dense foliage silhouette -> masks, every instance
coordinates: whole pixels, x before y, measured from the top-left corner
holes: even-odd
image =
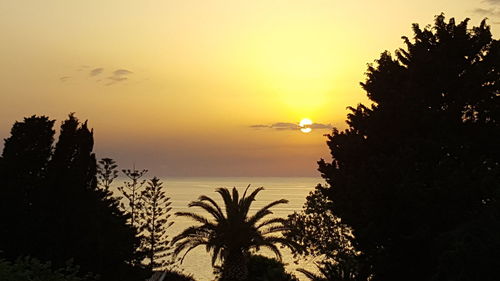
[[[53,148],[53,121],[45,117],[32,116],[14,124],[10,137],[6,139],[1,161],[3,182],[0,190],[2,230],[0,240],[0,248],[7,259],[13,260],[17,257],[30,255],[45,261],[50,261],[56,266],[63,266],[70,258],[85,272],[92,272],[101,276],[102,280],[134,280],[141,271],[130,266],[127,262],[135,258],[136,252],[133,245],[137,244],[137,230],[126,224],[128,217],[119,209],[117,200],[111,196],[111,191],[97,188],[96,161],[93,152],[93,133],[88,128],[86,122],[81,124],[72,113],[62,124],[58,142]]]
[[[102,159],[98,161],[97,167],[97,171],[98,185],[101,188],[105,190],[109,190],[113,182],[118,176],[118,169],[117,171],[118,166],[114,160],[110,158],[102,158]]]
[[[280,261],[275,259],[264,256],[258,255],[250,255],[248,263],[248,281],[299,281],[294,275],[287,272],[285,270],[284,264]]]
[[[352,227],[357,241],[356,247],[366,255],[366,262],[373,267],[374,280],[498,280],[500,273],[500,156],[500,43],[492,38],[489,26],[483,21],[478,27],[468,28],[468,19],[457,24],[453,18],[446,22],[444,15],[436,16],[434,25],[422,29],[417,24],[413,25],[414,39],[403,37],[406,47],[398,50],[395,57],[386,52],[367,70],[367,80],[361,84],[373,104],[353,107],[347,121],[349,127],[341,132],[334,129],[327,142],[333,158],[331,162],[319,160],[319,171],[329,185],[320,191],[332,201],[331,208],[333,214]]]
[[[98,280],[91,274],[85,274],[81,273],[78,267],[73,265],[69,262],[61,268],[54,269],[50,262],[42,262],[35,258],[27,257],[19,258],[12,262],[0,259],[0,280],[5,281],[22,281],[26,280],[33,281],[93,281]]]
[[[303,211],[294,213],[288,216],[287,222],[288,230],[284,235],[288,238],[302,246],[295,254],[295,260],[301,260],[310,258],[314,260],[321,275],[316,274],[303,269],[298,270],[313,280],[334,280],[353,281],[368,280],[371,276],[371,270],[364,260],[365,256],[355,248],[356,242],[352,233],[352,229],[344,223],[332,213],[332,201],[325,197],[322,192],[323,185],[319,185],[307,196]]]
[[[295,250],[295,243],[287,239],[280,234],[288,228],[284,226],[284,219],[278,218],[264,219],[273,212],[269,210],[274,206],[289,202],[283,199],[269,203],[252,215],[249,215],[250,207],[256,196],[263,188],[257,188],[247,196],[248,186],[241,198],[236,188],[231,191],[226,188],[220,188],[215,191],[220,194],[225,206],[225,213],[221,208],[212,198],[205,196],[200,196],[198,200],[190,203],[188,207],[197,207],[201,208],[212,216],[213,220],[191,212],[176,212],[177,216],[188,217],[202,224],[189,227],[171,240],[175,245],[174,255],[178,255],[184,251],[184,256],[197,246],[205,246],[207,250],[212,252],[212,262],[214,266],[217,260],[222,260],[222,271],[221,280],[228,281],[246,280],[248,276],[248,261],[251,250],[258,250],[262,248],[268,248],[281,260],[281,254],[276,244],[280,244]]]

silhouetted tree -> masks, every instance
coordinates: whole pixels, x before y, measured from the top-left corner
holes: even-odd
[[[6,140],[2,161],[3,167],[12,167],[10,186],[22,191],[23,197],[12,197],[12,205],[19,205],[16,213],[8,212],[12,218],[5,227],[10,234],[20,234],[16,236],[9,235],[10,239],[2,240],[2,244],[6,246],[1,249],[9,259],[19,256],[31,255],[45,261],[50,261],[57,267],[62,267],[70,258],[85,271],[99,274],[105,280],[130,280],[138,277],[139,271],[125,263],[136,258],[137,233],[135,229],[127,225],[128,216],[121,212],[118,201],[110,196],[110,192],[97,187],[95,156],[92,152],[93,146],[93,133],[87,127],[86,123],[81,124],[72,113],[62,124],[58,142],[52,152],[53,122],[44,117],[32,117],[14,125],[12,136]],[[13,231],[18,225],[22,225],[24,233]],[[15,173],[24,175],[18,178]],[[2,185],[2,193],[6,189]]]
[[[204,245],[208,251],[212,251],[212,266],[219,258],[222,262],[222,281],[234,281],[245,280],[248,275],[247,265],[251,250],[258,250],[262,248],[269,248],[281,261],[281,254],[276,244],[280,244],[294,250],[297,245],[281,235],[272,234],[280,234],[287,229],[282,218],[275,218],[263,220],[266,216],[272,214],[270,208],[280,204],[284,204],[289,201],[283,199],[271,202],[260,209],[252,216],[248,216],[251,204],[255,199],[256,195],[264,188],[256,188],[250,195],[246,197],[247,188],[240,199],[237,189],[233,188],[232,193],[226,188],[220,188],[215,191],[221,195],[225,206],[225,213],[212,198],[205,196],[200,196],[198,200],[190,203],[188,207],[198,207],[209,213],[214,218],[212,220],[192,212],[177,212],[176,215],[190,218],[202,224],[189,227],[171,240],[175,245],[174,255],[178,255],[185,250],[184,255],[181,260],[194,248]]]
[[[403,37],[406,48],[397,50],[395,59],[387,51],[367,70],[367,80],[362,85],[373,104],[369,106],[359,104],[348,116],[348,128],[341,132],[334,129],[327,142],[333,158],[332,162],[319,161],[319,170],[329,186],[321,190],[332,202],[330,210],[353,229],[357,248],[366,255],[368,263],[374,267],[374,280],[497,280],[500,272],[500,162],[500,43],[492,38],[489,26],[483,21],[478,27],[468,28],[468,19],[456,24],[453,18],[446,22],[444,16],[436,16],[434,25],[421,29],[417,24],[413,25],[414,39]]]
[[[102,158],[98,163],[98,168],[97,173],[98,171],[97,177],[98,175],[98,185],[105,190],[109,190],[110,187],[112,183],[118,176],[118,172],[117,168],[118,166],[114,160],[110,158]]]
[[[13,125],[10,136],[5,141],[3,152],[0,158],[0,207],[0,249],[6,257],[13,259],[21,255],[29,254],[31,250],[37,243],[33,236],[34,227],[39,224],[36,216],[38,204],[37,195],[44,187],[48,161],[51,156],[54,133],[53,127],[54,121],[44,116],[31,116]]]
[[[259,255],[252,255],[249,257],[248,268],[248,281],[299,281],[294,275],[285,271],[285,267],[283,263],[278,260],[271,258]]]
[[[136,170],[134,165],[134,167],[132,170],[128,169],[123,169],[122,171],[130,180],[125,182],[123,186],[119,186],[118,189],[121,193],[128,201],[128,205],[122,205],[123,209],[130,214],[131,218],[130,223],[133,227],[140,227],[137,223],[138,213],[140,210],[140,193],[141,189],[146,182],[146,180],[141,178],[148,172],[146,169],[142,170]]]
[[[355,250],[355,242],[351,228],[341,222],[341,220],[332,213],[332,202],[322,194],[323,186],[319,184],[308,196],[303,211],[294,213],[288,216],[287,225],[289,229],[284,235],[288,238],[302,246],[296,253],[294,258],[301,260],[311,255],[315,261],[319,259],[318,265],[319,271],[325,275],[320,277],[303,269],[299,270],[311,278],[321,280],[326,277],[326,280],[350,280],[365,281],[370,279],[370,269],[365,267],[364,258],[361,252]]]
[[[147,182],[147,185],[141,193],[141,208],[139,218],[139,224],[141,225],[142,237],[141,249],[145,252],[147,259],[147,266],[151,272],[155,270],[159,270],[172,265],[172,261],[168,259],[171,255],[170,249],[170,242],[168,239],[167,230],[173,223],[170,218],[171,203],[170,198],[166,196],[163,190],[163,183],[156,177],[154,177]]]

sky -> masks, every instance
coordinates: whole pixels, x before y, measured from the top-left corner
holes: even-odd
[[[317,0],[177,0],[105,0],[68,1],[64,0],[0,0],[0,138],[7,138],[13,123],[33,114],[44,115],[56,120],[57,128],[71,111],[94,129],[95,149],[98,158],[111,157],[123,168],[144,168],[158,176],[319,176],[316,162],[321,158],[330,159],[325,136],[332,128],[345,129],[346,107],[369,102],[360,86],[368,63],[372,63],[385,50],[393,51],[402,46],[401,35],[412,36],[411,23],[418,23],[422,26],[432,23],[435,15],[442,13],[458,20],[471,17],[471,25],[478,25],[481,19],[488,16],[495,38],[499,38],[500,0],[426,0],[416,1],[382,0],[335,1]],[[296,126],[305,117],[314,122],[311,133],[302,133]]]

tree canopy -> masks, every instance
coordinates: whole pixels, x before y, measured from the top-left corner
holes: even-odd
[[[105,280],[129,280],[134,277],[134,271],[128,263],[136,254],[137,230],[127,224],[128,217],[120,210],[117,199],[113,198],[109,190],[97,188],[97,170],[95,156],[93,152],[93,132],[87,128],[87,122],[81,123],[72,113],[62,124],[57,144],[53,146],[53,121],[45,117],[32,116],[14,124],[10,137],[6,139],[1,161],[1,179],[0,194],[2,210],[0,214],[1,227],[0,248],[6,258],[13,260],[18,257],[30,255],[44,261],[51,261],[55,267],[63,266],[70,258],[85,272],[92,272],[100,275]]]
[[[348,116],[348,128],[343,131],[334,130],[328,137],[327,144],[331,151],[332,161],[319,160],[319,171],[329,185],[320,191],[331,201],[331,211],[353,229],[357,248],[363,252],[374,269],[374,280],[497,280],[500,270],[500,162],[500,43],[492,38],[489,26],[483,20],[478,27],[468,28],[469,19],[456,23],[453,18],[446,22],[444,15],[438,15],[433,25],[422,28],[417,24],[413,25],[414,38],[403,37],[405,47],[396,51],[394,56],[385,51],[376,62],[368,66],[367,79],[361,85],[373,103],[350,108],[351,112]]]

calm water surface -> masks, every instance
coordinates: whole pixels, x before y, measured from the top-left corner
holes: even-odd
[[[223,207],[220,197],[214,190],[219,187],[226,187],[230,188],[235,187],[242,193],[249,183],[251,185],[250,190],[262,186],[266,188],[259,193],[251,208],[250,214],[261,208],[270,202],[284,198],[288,200],[288,204],[275,206],[272,210],[274,211],[274,216],[285,217],[290,214],[301,209],[309,192],[313,190],[318,183],[323,183],[322,178],[307,178],[303,177],[297,178],[287,177],[273,178],[275,177],[202,178],[162,178],[167,196],[171,197],[172,205],[172,214],[179,211],[191,211],[202,214],[207,214],[197,208],[188,208],[188,203],[196,199],[201,195],[206,195],[214,199]],[[189,253],[180,267],[187,273],[193,274],[197,281],[210,281],[214,279],[212,272],[211,261],[211,256],[207,254],[204,248],[201,246]],[[293,264],[293,259],[287,249],[282,250],[285,264],[287,263],[287,270],[293,273],[302,280],[305,280],[301,274],[295,271],[295,268],[300,267],[311,269],[314,268],[312,261],[307,261],[297,265]],[[186,218],[172,216],[175,224],[169,229],[168,233],[170,238],[181,232],[183,229],[197,223]],[[269,252],[262,252],[261,254],[272,256]],[[121,184],[122,180],[117,179],[117,184]]]

